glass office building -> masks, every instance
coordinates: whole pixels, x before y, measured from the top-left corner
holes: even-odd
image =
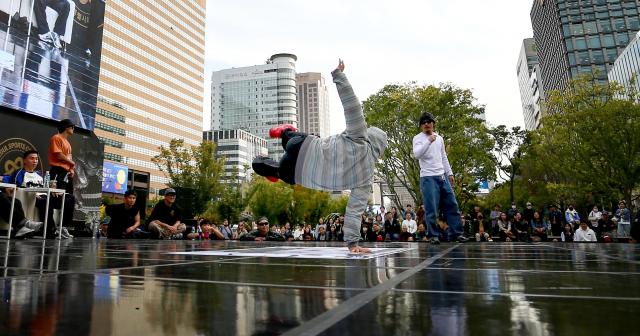
[[[217,146],[217,155],[225,157],[225,168],[224,181],[230,182],[233,175],[236,174],[239,181],[250,181],[251,173],[251,163],[255,157],[268,155],[267,146],[267,141],[248,132],[241,130],[214,130],[203,132],[203,139],[215,142]]]
[[[638,76],[640,73],[640,33],[638,33],[634,39],[630,43],[621,54],[615,62],[613,67],[609,72],[608,77],[610,81],[614,81],[623,85],[627,92],[635,90],[636,94],[640,92],[640,83],[638,80]],[[637,101],[640,103],[640,97],[636,96]],[[633,78],[636,83],[631,83]],[[635,86],[632,88],[632,84]]]
[[[535,43],[533,38],[524,39],[516,68],[518,79],[525,126],[526,130],[534,130],[540,127],[541,113],[540,103],[544,96],[541,80],[540,71]]]
[[[269,139],[268,132],[270,128],[280,124],[291,124],[298,127],[297,110],[296,76],[295,63],[297,57],[291,54],[278,54],[271,56],[266,64],[247,67],[227,69],[213,72],[212,77],[211,108],[211,130],[243,130],[263,139],[268,139],[268,147],[269,155],[276,160],[280,158],[284,152],[279,139]]]
[[[640,29],[640,20],[638,13],[640,1],[636,0],[572,0],[534,0],[531,12],[531,17],[535,42],[538,48],[538,54],[540,66],[542,72],[543,86],[546,92],[564,89],[567,85],[569,80],[581,74],[594,74],[598,79],[603,81],[607,80],[607,74],[613,66],[614,62]]]
[[[296,79],[298,90],[298,107],[299,127],[302,132],[315,134],[321,137],[330,136],[329,121],[329,96],[327,88],[325,84],[325,80],[321,73],[311,72],[306,73],[301,73],[297,74]]]

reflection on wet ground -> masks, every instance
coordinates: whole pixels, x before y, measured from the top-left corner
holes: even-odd
[[[487,334],[524,335],[605,335],[634,334],[633,317],[640,312],[640,246],[625,244],[463,244],[379,244],[374,247],[410,248],[397,253],[371,259],[310,259],[168,254],[174,252],[244,249],[256,247],[277,247],[279,243],[175,241],[127,241],[75,239],[71,240],[0,241],[0,262],[2,301],[0,316],[0,335],[47,334],[70,335],[272,335],[280,334],[373,335],[407,335],[420,334],[443,335]],[[285,246],[333,246],[308,242]]]

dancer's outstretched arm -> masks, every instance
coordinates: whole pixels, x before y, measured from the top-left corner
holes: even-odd
[[[360,102],[356,96],[344,72],[344,64],[342,60],[339,60],[339,65],[332,73],[333,81],[336,85],[343,107],[344,111],[346,127],[346,135],[353,139],[360,138],[364,138],[366,135],[367,126],[365,120],[362,107]]]

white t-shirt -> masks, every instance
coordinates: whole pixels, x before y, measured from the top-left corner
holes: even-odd
[[[448,176],[453,175],[444,146],[444,142],[443,138],[435,133],[436,137],[436,141],[430,142],[429,138],[423,131],[413,138],[413,155],[419,160],[420,170],[420,176],[441,176],[445,174]]]
[[[404,219],[402,223],[403,227],[405,224],[407,227],[407,231],[412,234],[414,234],[417,230],[417,224],[415,220],[411,219],[412,220],[408,220]]]
[[[43,187],[43,178],[36,172],[25,172],[23,182],[21,186],[19,187]]]
[[[586,229],[588,230],[582,230],[582,228],[579,228],[574,234],[574,241],[577,242],[586,241],[586,242],[590,241],[594,242],[598,241],[595,233],[592,229],[588,228]]]

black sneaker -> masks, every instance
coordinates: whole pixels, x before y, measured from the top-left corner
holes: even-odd
[[[440,241],[438,237],[434,237],[430,238],[429,242],[432,244],[436,245],[440,244]]]

